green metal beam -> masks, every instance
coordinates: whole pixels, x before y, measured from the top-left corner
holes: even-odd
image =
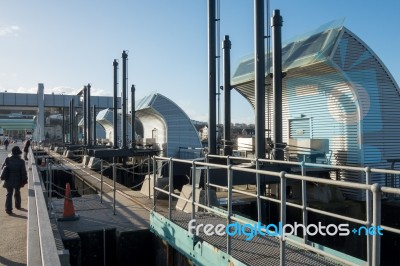
[[[163,216],[153,211],[150,214],[150,230],[162,239],[167,241],[169,245],[173,247],[192,261],[193,261],[195,265],[227,265],[244,266],[247,265],[235,259],[226,253],[211,245],[205,242],[198,241],[195,236]]]

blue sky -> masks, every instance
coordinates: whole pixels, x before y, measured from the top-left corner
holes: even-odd
[[[129,50],[129,84],[136,84],[137,99],[143,97],[152,92],[159,92],[176,102],[192,119],[207,121],[208,84],[207,67],[207,0],[130,0],[108,1],[104,0],[68,1],[40,0],[36,1],[2,0],[0,11],[0,91],[36,92],[38,83],[44,83],[46,93],[71,93],[79,91],[84,84],[91,83],[94,95],[112,95],[112,61],[121,57],[122,50]],[[337,0],[333,1],[311,0],[271,0],[271,9],[280,9],[284,22],[282,30],[284,40],[312,30],[325,23],[340,18],[345,18],[344,25],[366,42],[382,60],[397,81],[400,82],[400,53],[398,48],[400,41],[398,26],[400,26],[400,1],[388,0]],[[224,35],[229,35],[232,42],[231,58],[232,62],[232,74],[239,60],[253,53],[253,0],[221,0],[221,41]],[[238,93],[233,93],[232,122],[254,122],[253,111],[248,103]]]

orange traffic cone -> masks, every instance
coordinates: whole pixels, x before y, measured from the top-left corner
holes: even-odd
[[[64,200],[64,204],[63,217],[58,218],[59,221],[68,221],[75,220],[79,219],[79,215],[75,214],[75,212],[71,195],[70,183],[66,183],[66,187]]]

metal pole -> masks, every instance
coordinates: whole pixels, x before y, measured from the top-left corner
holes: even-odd
[[[103,203],[103,199],[102,201],[103,197],[103,161],[102,158],[100,162],[101,170],[101,175],[100,190],[100,202]]]
[[[230,163],[228,166],[227,172],[228,171],[227,175],[228,181],[227,179],[228,187],[228,201],[227,212],[228,210],[227,224],[228,226],[231,222],[232,210],[232,195],[233,177],[233,172],[231,168],[232,166]],[[231,238],[229,234],[227,234],[227,254],[230,255],[231,255],[232,250],[231,249]]]
[[[372,198],[371,191],[367,190],[366,193],[366,214],[367,228],[370,228],[372,220],[372,211],[371,200]],[[367,262],[370,266],[371,265],[372,259],[372,236],[369,234],[367,234]],[[370,179],[371,169],[368,165],[365,169],[366,181],[366,185],[370,185]]]
[[[169,203],[168,207],[169,206],[168,210],[169,220],[171,220],[172,216],[172,195],[171,197],[173,190],[173,161],[171,157],[169,160],[169,197],[168,199]]]
[[[231,76],[230,69],[230,56],[231,42],[228,35],[225,35],[224,42],[223,40],[224,58],[223,64],[224,68],[224,124],[224,155],[232,155],[231,136],[231,85],[230,80]]]
[[[52,181],[53,183],[52,176],[52,164],[50,163],[48,163],[49,171],[49,180],[50,178],[49,187],[49,214],[51,214],[52,206]]]
[[[209,166],[207,164],[206,169],[206,185],[207,201],[207,205],[209,208],[210,204],[210,180],[209,176],[210,172],[209,170]],[[209,163],[208,153],[205,157],[206,164],[207,163]]]
[[[208,67],[209,103],[209,108],[208,131],[208,152],[211,154],[216,154],[216,5],[215,0],[208,0]]]
[[[261,190],[260,173],[258,172],[259,168],[259,160],[260,159],[256,158],[256,171],[257,169],[256,176],[257,196],[257,212],[258,222],[262,222],[262,218],[263,219],[261,210],[262,208],[261,203],[262,205],[261,197],[260,199],[261,194],[263,194]]]
[[[118,121],[117,117],[118,105],[117,99],[118,83],[118,63],[116,59],[114,59],[113,64],[114,78],[114,82],[113,101],[113,124],[114,128],[113,137],[113,147],[114,149],[118,148],[117,138],[118,134]]]
[[[282,171],[280,174],[281,184],[280,190],[281,198],[280,215],[282,226],[283,227],[286,223],[286,179],[285,175],[286,173]],[[285,265],[286,257],[285,259],[286,251],[286,246],[284,238],[284,232],[281,232],[282,234],[280,238],[280,265],[283,266]]]
[[[372,184],[371,188],[373,195],[373,211],[374,213],[373,218],[373,225],[376,228],[381,225],[381,188],[379,184]],[[381,245],[380,240],[380,236],[378,233],[373,237],[372,248],[372,265],[375,266],[379,266],[380,264]]]
[[[156,209],[156,180],[157,168],[156,164],[157,162],[155,156],[153,156],[153,211],[157,210]],[[150,193],[149,194],[150,196]]]
[[[114,156],[113,161],[113,214],[116,215],[116,174],[117,176],[116,169],[116,159]]]
[[[131,87],[131,144],[132,142],[131,147],[134,148],[135,148],[135,141],[136,143],[135,134],[135,87],[133,84]]]
[[[192,163],[192,196],[192,203],[191,201],[192,210],[191,219],[194,220],[195,218],[195,200],[196,182],[196,166],[194,160]]]
[[[302,216],[303,224],[306,228],[308,224],[307,203],[307,191],[306,184],[307,184],[305,180],[303,180],[301,181],[302,189]],[[301,172],[302,176],[305,176],[306,174],[305,163],[304,159],[301,163]],[[307,245],[308,239],[306,232],[304,232],[303,235],[303,243]]]
[[[90,103],[91,91],[90,93],[91,86],[89,83],[87,86],[87,103],[86,101],[87,108],[86,106],[87,112],[87,145],[90,147],[92,144],[91,131],[91,125],[92,121],[91,116],[91,107]]]
[[[123,67],[122,72],[123,72],[122,81],[122,96],[121,100],[122,118],[122,148],[126,148],[127,147],[126,142],[127,129],[126,124],[126,114],[127,110],[126,106],[127,98],[126,94],[127,92],[127,59],[128,55],[127,55],[126,51],[123,51],[122,56],[123,63]]]
[[[71,138],[71,143],[74,144],[75,144],[75,128],[74,124],[75,120],[75,113],[74,100],[72,97],[71,102],[71,134],[70,132]]]
[[[83,91],[83,105],[82,103],[83,111],[83,144],[86,145],[87,145],[87,111],[88,113],[87,107],[87,103],[86,105],[87,99],[87,86],[84,86]]]
[[[69,103],[69,120],[68,127],[69,135],[68,142],[71,143],[72,143],[72,134],[71,136],[72,132],[72,98]]]
[[[62,145],[64,149],[65,146],[65,116],[64,118],[65,114],[65,108],[63,105],[62,110]],[[64,106],[64,101],[63,104]]]
[[[255,48],[255,60],[254,64],[255,74],[255,134],[255,158],[265,159],[265,55],[264,32],[264,0],[254,0],[254,30],[255,42],[254,40]]]
[[[149,200],[151,197],[150,192],[151,192],[150,188],[151,182],[151,177],[150,168],[150,164],[151,160],[150,159],[150,155],[148,155],[148,163],[147,161],[148,167],[148,190]]]
[[[96,110],[96,105],[93,105],[93,145],[95,146],[97,143],[97,130],[96,125],[97,127],[96,115],[97,111]]]
[[[279,10],[274,10],[272,21],[273,35],[273,80],[274,114],[274,134],[275,156],[275,160],[283,160],[284,158],[282,142],[283,142],[282,135],[282,77],[282,43],[281,38],[282,17]]]

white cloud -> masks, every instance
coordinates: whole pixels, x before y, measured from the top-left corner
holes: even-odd
[[[15,36],[16,32],[20,30],[20,27],[15,25],[11,25],[13,26],[0,26],[0,37],[3,36],[10,34],[13,34],[13,32]]]

